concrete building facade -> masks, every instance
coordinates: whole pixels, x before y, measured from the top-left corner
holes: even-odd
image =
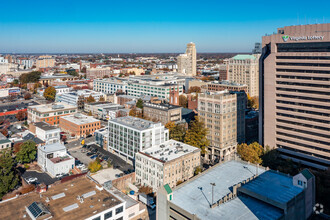
[[[198,114],[201,121],[205,123],[205,127],[208,129],[208,133],[207,137],[210,142],[209,147],[205,150],[207,151],[205,159],[210,161],[210,162],[222,160],[226,160],[230,158],[236,150],[237,140],[237,98],[236,94],[229,93],[226,89],[225,91],[203,93],[199,94],[198,101]]]
[[[118,80],[115,80],[111,78],[107,78],[105,79],[95,79],[93,82],[93,90],[99,92],[101,92],[107,94],[113,94],[120,90],[126,94],[127,82],[123,82]]]
[[[160,104],[144,103],[143,108],[143,115],[151,120],[158,121],[165,125],[170,121],[175,122],[181,121],[181,107],[167,104]]]
[[[36,66],[37,70],[41,69],[42,68],[50,68],[55,66],[55,60],[52,56],[48,56],[46,55],[44,56],[39,56],[39,57],[36,61]]]
[[[187,48],[185,54],[180,54],[177,58],[178,72],[183,74],[191,76],[195,76],[197,72],[196,71],[197,66],[196,49],[195,44],[191,42],[187,44]]]
[[[60,128],[53,126],[49,124],[44,121],[40,122],[37,122],[29,124],[29,130],[33,133],[41,140],[45,142],[45,144],[61,143],[60,142],[60,132],[61,132]]]
[[[198,166],[199,168],[201,163],[200,156],[201,149],[173,140],[166,141],[162,144],[137,153],[135,163],[136,183],[137,183],[143,186],[147,186],[152,187],[155,192],[160,186],[167,184],[172,187],[174,187],[179,183],[187,180],[194,176],[194,172]]]
[[[228,80],[239,84],[244,84],[248,86],[248,90],[247,93],[252,97],[258,96],[259,94],[259,60],[260,54],[256,54],[252,55],[237,55],[232,58],[229,59],[228,66]]]
[[[278,33],[268,36],[264,36],[262,42],[263,51],[261,56],[260,75],[260,85],[259,143],[278,149],[283,157],[288,157],[295,161],[321,169],[328,169],[330,165],[330,97],[330,31],[330,23],[326,24],[303,25],[278,28]]]

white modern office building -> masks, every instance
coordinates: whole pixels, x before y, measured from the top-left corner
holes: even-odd
[[[128,116],[109,120],[109,129],[108,150],[111,151],[112,150],[130,159],[134,159],[137,152],[144,150],[163,143],[168,140],[169,132],[167,128],[160,123],[157,123],[134,117]]]
[[[70,105],[77,106],[78,101],[79,97],[82,97],[87,98],[90,96],[92,96],[95,100],[96,102],[100,100],[100,97],[104,97],[104,99],[106,99],[106,95],[104,93],[100,92],[96,92],[92,90],[84,89],[82,90],[80,90],[72,92],[56,95],[56,98],[57,102],[65,103]]]
[[[127,86],[127,82],[115,79],[110,78],[106,78],[104,79],[95,79],[93,82],[93,90],[98,92],[102,92],[106,94],[113,94],[120,90],[123,92],[126,92]]]

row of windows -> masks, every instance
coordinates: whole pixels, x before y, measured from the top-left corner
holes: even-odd
[[[305,76],[300,76],[284,75],[279,75],[279,74],[275,77],[279,79],[280,78],[295,79],[310,80],[326,81],[330,81],[330,78],[321,77]]]
[[[311,132],[311,131],[307,129],[308,130],[304,130],[288,127],[279,125],[275,126],[280,129],[296,132],[310,135],[326,138],[329,138],[330,140],[330,135],[326,135],[319,133]]]
[[[290,111],[302,113],[308,114],[317,115],[328,117],[330,116],[330,114],[326,113],[317,112],[313,111],[303,110],[299,109],[289,108],[277,106],[276,109],[288,111]]]
[[[287,120],[277,119],[278,122],[285,123],[292,125],[296,125],[309,128],[318,129],[322,130],[329,131],[329,128],[327,128],[319,126],[309,124],[296,122],[289,121]]]
[[[310,66],[325,67],[330,67],[330,63],[296,63],[280,62],[276,62],[276,65],[294,66]]]
[[[276,56],[276,59],[303,59],[318,60],[330,60],[330,56]]]
[[[280,132],[276,132],[276,134],[288,137],[297,139],[298,140],[303,140],[308,141],[313,143],[317,143],[325,145],[330,145],[330,142],[327,142],[313,139],[297,135],[294,135],[286,133]],[[324,151],[324,149],[322,148],[319,149]],[[330,150],[329,151],[330,153]]]
[[[317,84],[307,83],[290,82],[281,81],[277,81],[275,82],[279,85],[285,85],[300,86],[312,87],[323,88],[330,88],[330,85]]]
[[[324,74],[329,74],[330,72],[330,71],[322,70],[314,70],[298,69],[287,69],[277,68],[276,71],[279,72],[286,72],[301,73],[309,73]]]
[[[330,42],[313,42],[309,43],[278,43],[277,46],[277,52],[330,52]]]
[[[276,87],[276,90],[279,91],[293,92],[302,93],[314,94],[323,95],[330,95],[330,92],[326,92],[320,91],[310,90],[296,89],[286,88],[282,88]]]
[[[329,110],[330,108],[329,106],[318,105],[312,104],[301,103],[288,101],[276,100],[276,103],[280,103],[289,105],[300,106],[315,108],[317,108],[325,110]]]
[[[293,145],[305,147],[309,149],[313,149],[315,150],[322,151],[319,153],[325,152],[329,153],[330,151],[330,150],[324,149],[325,148],[320,148],[310,145],[299,143],[294,141],[290,141],[285,139],[280,138],[276,138],[276,140],[281,142],[288,143]]]
[[[280,94],[276,94],[277,97],[291,98],[296,99],[308,100],[312,101],[325,102],[330,102],[330,99],[314,98],[315,97],[299,96],[292,95]]]

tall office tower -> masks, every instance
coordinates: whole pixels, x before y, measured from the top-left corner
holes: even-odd
[[[37,70],[42,69],[40,68],[45,68],[54,67],[55,65],[55,59],[51,56],[39,56],[37,60],[36,61],[36,66]]]
[[[195,76],[196,74],[196,68],[197,64],[196,59],[196,49],[195,44],[191,42],[187,44],[187,48],[185,54],[180,54],[177,58],[178,72],[181,73],[186,74],[184,75]]]
[[[259,140],[261,144],[278,148],[282,155],[293,159],[309,166],[325,169],[330,166],[330,30],[330,23],[325,24],[321,24],[294,26],[279,28],[277,34],[263,37],[262,42],[263,51],[260,61],[260,99]]]
[[[235,152],[237,143],[237,96],[235,93],[231,93],[226,90],[224,91],[214,92],[200,93],[198,99],[198,110],[199,116],[201,121],[203,121],[208,129],[208,133],[207,137],[210,142],[209,146],[206,150],[206,159],[211,161],[215,161],[221,159],[230,159],[230,156]]]
[[[255,46],[253,50],[252,49],[252,54],[261,54],[262,50],[261,43],[257,43],[259,42],[255,43]]]
[[[248,89],[247,93],[252,97],[260,95],[259,94],[259,59],[260,55],[258,54],[255,54],[251,55],[237,55],[232,58],[229,59],[228,68],[228,79],[229,81],[247,85]]]

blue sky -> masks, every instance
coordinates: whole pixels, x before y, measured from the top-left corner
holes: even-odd
[[[264,1],[255,0],[251,1],[243,0],[230,1],[210,0],[199,1],[173,0],[162,1],[140,0],[129,0],[123,1],[119,0],[85,1],[68,0],[42,1],[37,0],[27,1],[10,0],[0,2],[0,53],[12,52],[17,53],[73,53],[77,52],[96,53],[103,52],[108,53],[183,52],[187,42],[196,42],[197,52],[250,52],[255,42],[260,42],[263,35],[272,33],[279,27],[301,24],[309,24],[330,22],[330,0],[324,0],[312,1],[308,0]]]

